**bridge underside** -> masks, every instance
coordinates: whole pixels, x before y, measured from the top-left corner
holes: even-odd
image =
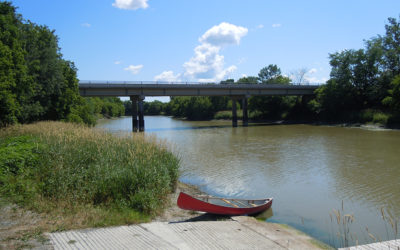
[[[129,96],[132,103],[132,130],[135,132],[140,131],[144,131],[144,124],[143,101],[146,96],[228,96],[232,98],[232,127],[238,127],[237,111],[236,102],[242,101],[243,119],[243,126],[248,126],[248,119],[247,100],[250,96],[295,95],[313,95],[315,90],[318,86],[315,85],[311,86],[298,85],[262,84],[148,84],[114,83],[101,82],[91,83],[84,83],[80,82],[79,87],[80,95],[85,96]]]

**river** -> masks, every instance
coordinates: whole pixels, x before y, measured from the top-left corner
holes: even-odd
[[[181,182],[197,185],[202,190],[212,195],[240,198],[253,198],[274,197],[272,208],[273,215],[266,221],[285,223],[305,232],[316,238],[336,247],[345,245],[344,234],[348,238],[350,245],[374,242],[374,237],[378,240],[394,239],[396,233],[395,220],[400,218],[400,131],[384,130],[372,130],[356,128],[304,125],[282,125],[252,124],[248,127],[231,128],[231,121],[184,121],[162,116],[149,116],[144,118],[146,123],[146,135],[153,135],[167,142],[173,152],[181,158]],[[102,121],[96,126],[113,132],[122,131],[131,131],[131,117],[124,117],[119,119]],[[344,228],[342,221],[344,214],[353,215],[353,220],[348,216]],[[340,212],[341,226],[337,225],[337,214],[334,209]],[[385,212],[385,220],[381,216],[382,207]],[[345,233],[348,227],[350,233]]]

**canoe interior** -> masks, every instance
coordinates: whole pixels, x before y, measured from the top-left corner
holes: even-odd
[[[272,199],[262,199],[252,200],[236,199],[222,198],[210,196],[193,196],[193,198],[212,204],[225,207],[238,208],[249,208],[261,206],[269,202]]]

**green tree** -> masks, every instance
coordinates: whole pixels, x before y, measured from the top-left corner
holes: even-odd
[[[171,110],[171,114],[176,117],[185,117],[190,120],[202,120],[211,119],[214,115],[215,111],[212,103],[209,97],[171,97],[171,100],[169,104]]]
[[[144,102],[144,113],[147,115],[158,115],[162,114],[164,105],[161,101],[155,100],[151,102]]]
[[[257,84],[259,83],[258,80],[260,78],[252,76],[247,76],[249,77],[244,77],[240,78],[237,82],[239,84]]]
[[[395,18],[388,18],[389,24],[386,24],[385,27],[386,32],[384,37],[378,37],[382,40],[382,44],[384,52],[384,56],[385,60],[383,61],[385,68],[391,76],[393,78],[400,74],[400,62],[399,58],[400,52],[400,20],[396,20]]]
[[[20,26],[22,25],[22,19],[20,15],[16,14],[15,9],[10,2],[0,2],[0,126],[16,123],[20,114],[21,108],[18,103],[18,92],[21,86],[20,82],[27,83],[27,70],[24,61],[24,51],[22,47]],[[29,88],[29,85],[24,85],[28,88]]]
[[[391,89],[388,91],[389,95],[384,99],[383,100],[383,104],[390,107],[392,110],[396,115],[400,115],[400,74],[393,79],[393,80],[391,84]]]
[[[356,100],[354,98],[354,89],[353,87],[338,83],[336,80],[331,79],[324,85],[320,87],[316,90],[316,98],[309,103],[309,108],[313,111],[323,119],[333,121],[344,119],[346,115],[350,110],[349,108],[357,106],[355,104]]]
[[[221,80],[220,84],[234,84],[234,79],[227,79],[222,81]]]
[[[271,64],[261,69],[258,75],[258,79],[260,83],[265,84],[288,84],[291,82],[290,78],[283,76],[282,75],[281,70],[277,65]]]
[[[281,76],[281,72],[280,68],[277,67],[279,66],[272,64],[271,64],[266,67],[262,68],[259,73],[258,76],[260,83],[265,83],[263,84],[270,83],[274,83],[272,82],[280,76]]]
[[[295,102],[295,98],[291,97],[275,96],[257,96],[249,98],[249,108],[250,112],[260,113],[261,114],[259,118],[268,119],[280,119],[285,118],[286,115]],[[282,76],[280,68],[276,65],[271,64],[261,69],[258,75],[259,83],[264,84],[290,84],[291,80],[287,76]]]
[[[332,67],[331,74],[331,78],[325,86],[321,86],[316,92],[316,99],[310,102],[312,109],[323,117],[335,120],[347,117],[354,120],[358,118],[354,114],[366,109],[383,109],[386,107],[390,108],[392,112],[395,112],[395,99],[396,85],[395,76],[400,75],[400,62],[399,58],[400,52],[400,23],[394,18],[388,18],[389,23],[385,27],[387,33],[383,36],[378,36],[365,42],[365,48],[357,50],[347,50],[340,52],[330,54],[330,63]],[[382,103],[386,104],[384,107]]]
[[[28,120],[46,119],[47,120],[57,120],[65,118],[67,114],[61,111],[66,109],[65,105],[71,105],[74,103],[60,103],[60,99],[65,93],[67,89],[64,74],[62,73],[68,72],[64,67],[72,66],[65,63],[61,56],[60,50],[58,46],[58,38],[54,35],[54,31],[45,26],[41,26],[28,22],[24,26],[24,45],[26,52],[25,60],[28,67],[28,72],[33,82],[36,92],[33,98],[29,98],[30,101],[34,103],[39,103],[43,110],[42,114],[32,114],[32,118]],[[73,71],[76,69],[70,69]]]
[[[82,122],[93,125],[97,117],[102,111],[107,116],[120,116],[125,112],[122,102],[117,98],[81,98],[78,91],[77,70],[72,62],[63,59],[58,44],[58,39],[54,31],[45,26],[26,21],[16,12],[16,8],[9,2],[0,2],[0,112],[0,126],[16,123],[27,123],[40,120],[64,120],[76,122]]]

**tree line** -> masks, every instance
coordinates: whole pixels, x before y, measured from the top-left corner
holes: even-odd
[[[330,79],[316,90],[314,97],[278,96],[257,96],[249,98],[249,115],[250,119],[285,120],[301,120],[331,122],[373,122],[388,125],[400,123],[400,22],[395,18],[388,18],[388,22],[385,26],[385,35],[379,35],[365,42],[365,48],[345,50],[329,54],[331,68]],[[196,120],[211,119],[220,111],[230,109],[232,100],[226,97],[172,97],[170,103],[149,103],[148,107],[157,107],[152,113],[164,114]],[[223,84],[294,84],[291,78],[284,76],[277,65],[271,64],[260,70],[257,76],[243,77],[236,81],[229,79],[219,83]]]
[[[118,116],[124,114],[124,106],[118,98],[84,98],[79,95],[78,87],[77,70],[73,62],[63,59],[54,30],[50,30],[47,26],[39,25],[23,19],[21,15],[16,12],[16,8],[8,1],[0,3],[0,127],[18,123],[28,123],[41,120],[60,120],[84,123],[93,125],[100,115],[111,116]]]
[[[22,18],[10,2],[0,2],[0,127],[18,123],[28,123],[40,120],[59,120],[83,123],[93,125],[100,116],[112,117],[130,113],[131,106],[130,101],[121,102],[119,98],[84,98],[79,95],[78,87],[77,70],[73,62],[63,59],[54,30],[50,30],[47,26],[35,24]],[[330,79],[316,90],[314,97],[280,96],[255,96],[248,99],[249,118],[255,120],[301,120],[335,122],[376,122],[384,124],[400,124],[400,22],[395,18],[389,18],[385,27],[386,33],[365,41],[365,48],[339,51],[329,55],[331,68]],[[145,114],[152,115],[163,114],[195,120],[213,119],[220,112],[232,109],[232,100],[227,97],[171,97],[170,103],[153,102],[144,104]],[[260,70],[257,76],[244,77],[237,80],[229,79],[219,83],[223,84],[294,84],[292,79],[282,74],[281,70],[277,65],[271,64]]]

